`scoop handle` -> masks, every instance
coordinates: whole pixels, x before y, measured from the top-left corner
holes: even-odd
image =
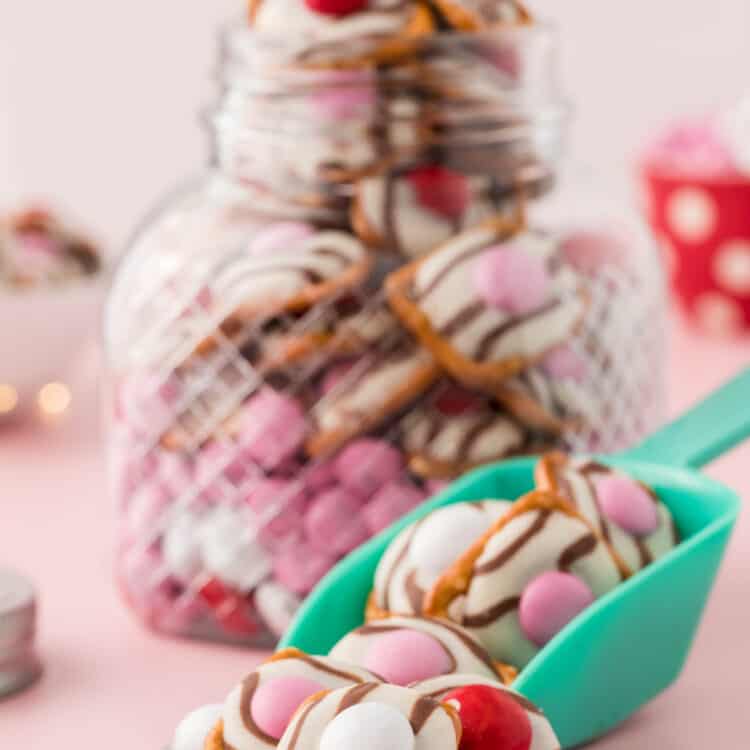
[[[750,366],[691,409],[647,438],[640,444],[626,453],[627,457],[652,463],[698,469],[729,450],[750,436]]]

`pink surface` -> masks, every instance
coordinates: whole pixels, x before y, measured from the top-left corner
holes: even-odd
[[[103,746],[108,750],[160,750],[182,715],[201,704],[222,700],[233,685],[258,662],[261,654],[207,645],[161,639],[143,631],[118,600],[110,580],[112,520],[99,441],[93,437],[95,416],[80,408],[73,422],[41,436],[31,431],[0,433],[0,564],[12,564],[37,580],[41,600],[40,645],[47,673],[32,690],[0,705],[0,747],[57,750]],[[750,624],[747,593],[750,589],[750,519],[746,515],[740,522],[688,664],[680,682],[597,746],[603,750],[630,750],[634,747],[703,750],[708,747],[731,750],[747,746],[745,707],[750,658],[747,640]],[[730,343],[702,339],[677,326],[672,351],[672,410],[681,410],[749,362],[750,341]],[[713,465],[707,473],[750,495],[750,446],[746,445]],[[87,433],[87,441],[75,436]]]

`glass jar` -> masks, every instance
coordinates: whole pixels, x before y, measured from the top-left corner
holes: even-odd
[[[386,64],[325,67],[314,64],[298,48],[234,27],[225,38],[223,92],[213,123],[215,148],[212,168],[201,180],[168,199],[140,229],[120,266],[106,310],[112,491],[119,511],[117,577],[125,598],[144,621],[162,632],[266,646],[280,636],[303,597],[337,560],[464,471],[490,460],[565,444],[613,447],[602,427],[612,416],[610,393],[589,380],[611,367],[631,367],[610,351],[637,349],[644,336],[640,316],[627,325],[632,304],[656,290],[640,287],[639,254],[621,252],[611,265],[613,239],[579,238],[564,264],[574,276],[583,311],[563,350],[537,352],[526,367],[474,388],[432,351],[397,313],[387,289],[437,247],[481,225],[509,238],[524,225],[527,203],[553,188],[568,113],[556,79],[556,38],[550,28],[538,26],[472,34],[441,34],[411,42]],[[534,242],[563,258],[566,239],[546,229],[533,232]],[[640,392],[629,401],[638,414],[651,414],[651,402]],[[622,326],[597,333],[616,306]]]

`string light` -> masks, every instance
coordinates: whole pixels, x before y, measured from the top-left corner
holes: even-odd
[[[17,390],[13,386],[4,383],[0,383],[0,415],[7,415],[14,411],[18,403],[19,398]]]
[[[54,382],[47,384],[40,389],[37,395],[37,403],[43,414],[50,416],[57,416],[62,414],[69,408],[72,398],[71,390],[65,384]]]

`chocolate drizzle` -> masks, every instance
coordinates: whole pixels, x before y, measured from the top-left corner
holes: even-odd
[[[294,656],[295,659],[302,661],[317,669],[330,675],[341,679],[357,683],[361,683],[363,678],[353,673],[335,668],[314,657],[301,652]]]
[[[277,740],[264,732],[260,729],[252,718],[251,705],[253,697],[258,685],[260,677],[258,673],[254,672],[243,681],[239,706],[241,719],[244,727],[255,737],[261,741],[272,746],[277,745]]]
[[[425,591],[416,583],[417,572],[416,570],[412,570],[406,578],[404,585],[406,594],[412,608],[415,613],[421,613],[424,599]]]
[[[498,676],[502,677],[494,662],[485,648],[468,633],[450,622],[441,620],[440,624],[447,629],[460,640],[467,649],[492,672]]]
[[[490,429],[497,423],[498,417],[496,413],[492,412],[488,412],[469,429],[461,439],[457,448],[457,452],[456,459],[461,463],[468,461],[474,444],[481,436],[485,432]]]
[[[601,533],[606,542],[611,543],[611,533],[608,520],[604,515],[601,510],[598,500],[596,488],[591,477],[596,474],[607,473],[611,471],[609,468],[595,461],[590,461],[579,468],[579,472],[584,481],[591,496],[598,518]],[[574,498],[573,503],[577,505]],[[571,488],[571,496],[573,494]]]
[[[581,559],[592,553],[597,548],[597,539],[593,533],[587,533],[564,550],[560,556],[558,562],[558,568],[562,571],[569,571],[574,564]]]
[[[552,514],[550,510],[545,509],[539,511],[535,520],[525,532],[505,548],[496,556],[490,560],[476,567],[474,571],[475,576],[485,575],[499,569],[512,558],[532,539],[543,530],[545,526]]]
[[[436,701],[421,695],[415,702],[409,716],[409,721],[415,735],[419,734],[429,719],[436,710],[440,708],[440,704]]]
[[[389,592],[396,574],[400,566],[407,558],[411,541],[419,524],[415,524],[410,530],[401,550],[399,552],[391,567],[388,571],[385,577],[383,590],[379,592],[378,601],[379,606],[383,609],[390,610],[392,606],[390,600],[390,596]]]
[[[383,178],[384,201],[383,206],[383,221],[384,239],[386,244],[386,248],[396,253],[402,253],[403,250],[397,229],[395,213],[396,205],[396,177],[391,172]]]
[[[490,330],[482,337],[477,346],[475,353],[476,360],[484,361],[489,357],[498,340],[511,331],[535,319],[543,316],[561,306],[561,301],[558,299],[552,299],[542,306],[524,315],[520,315],[512,317]]]
[[[446,276],[452,272],[457,267],[463,263],[467,262],[484,252],[488,247],[487,241],[483,238],[478,246],[471,247],[466,250],[458,257],[453,260],[453,262],[446,264],[424,288],[416,293],[415,298],[415,302],[422,302],[439,286]]]
[[[314,707],[319,704],[326,694],[320,694],[317,698],[309,700],[309,701],[302,711],[302,713],[297,717],[294,732],[288,744],[288,750],[294,750],[298,743],[306,718]],[[273,744],[277,744],[275,740]]]
[[[438,332],[441,336],[450,337],[458,333],[461,329],[470,324],[486,310],[485,302],[478,300],[459,310],[459,312],[441,326]]]
[[[633,540],[639,555],[641,567],[647,567],[653,560],[653,555],[643,539],[638,537],[632,537]]]
[[[350,688],[342,697],[336,710],[336,715],[342,713],[349,708],[359,703],[370,693],[379,687],[379,683],[363,683]]]
[[[515,611],[520,604],[520,596],[509,597],[482,611],[471,615],[465,614],[462,619],[462,624],[467,627],[476,628],[481,628],[490,625],[510,612]]]

